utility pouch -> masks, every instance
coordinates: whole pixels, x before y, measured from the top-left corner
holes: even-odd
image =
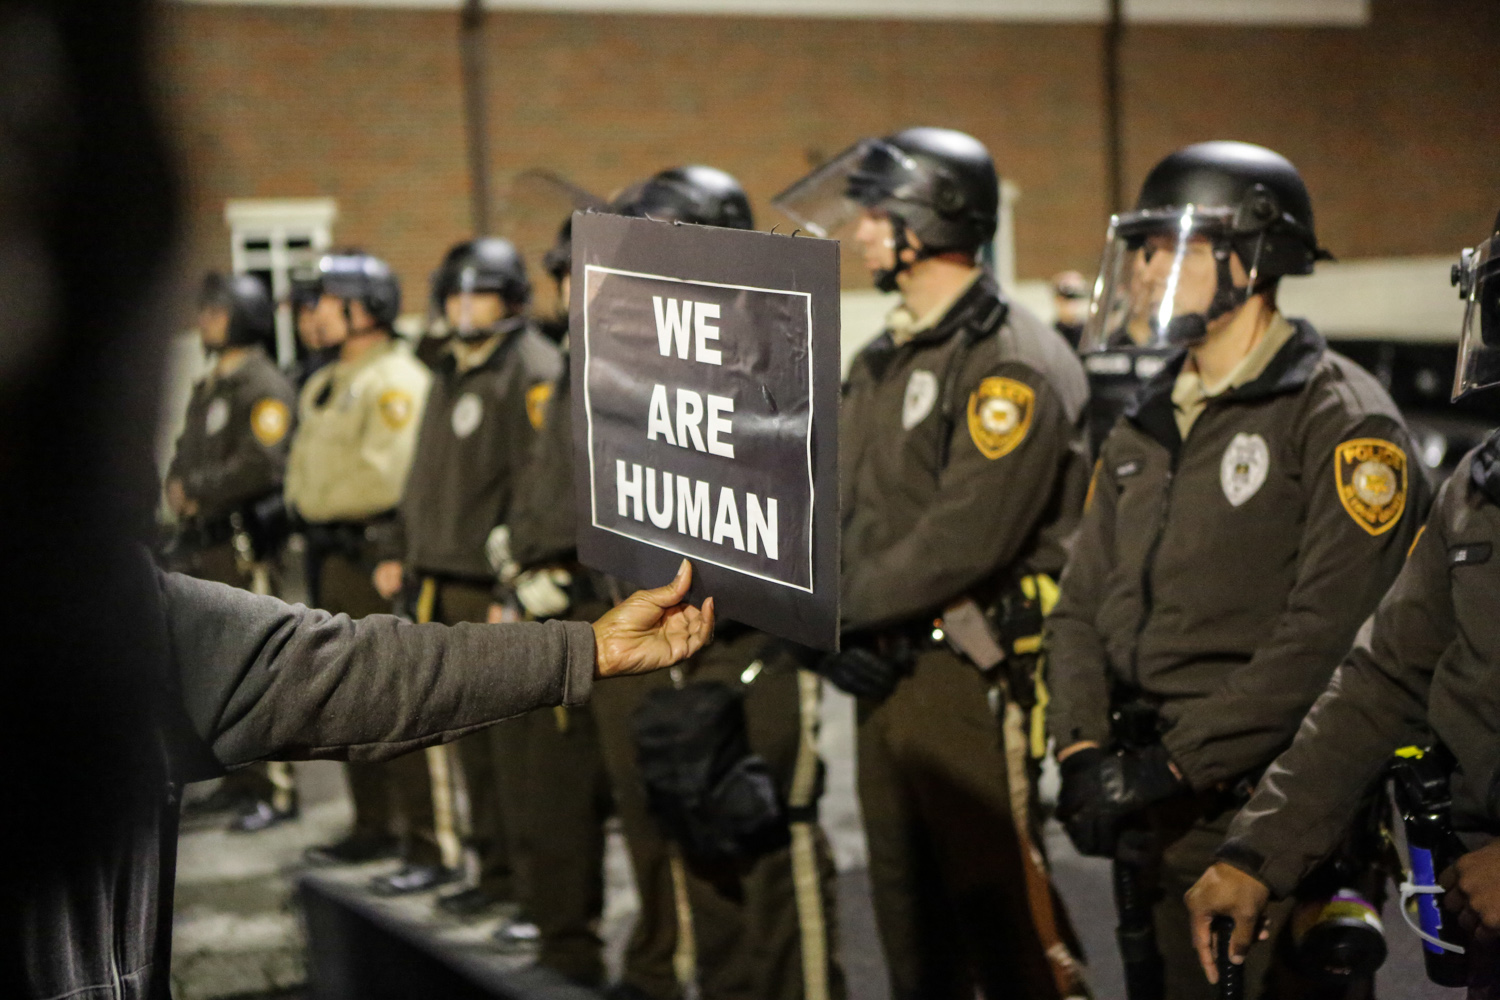
[[[631,718],[639,767],[650,809],[666,834],[692,859],[711,863],[749,860],[788,844],[790,836],[785,810],[766,762],[749,750],[742,690],[714,681],[652,691]]]

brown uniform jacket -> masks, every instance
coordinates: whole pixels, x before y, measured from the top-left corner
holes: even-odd
[[[1309,324],[1295,320],[1296,331],[1256,379],[1209,399],[1183,442],[1179,436],[1170,393],[1186,356],[1182,353],[1145,386],[1102,447],[1083,520],[1046,633],[1051,730],[1062,747],[1081,740],[1108,741],[1112,688],[1135,690],[1160,703],[1168,752],[1195,788],[1206,788],[1262,768],[1287,746],[1364,620],[1396,575],[1428,503],[1428,487],[1397,409],[1371,375],[1331,350]]]
[[[985,274],[957,301],[943,319],[898,347],[888,331],[858,355],[845,387],[840,428],[843,539],[842,614],[846,632],[929,621],[950,602],[977,587],[1033,572],[1057,573],[1065,560],[1067,540],[1076,523],[1088,474],[1081,418],[1088,390],[1080,363],[1061,336],[1023,308],[1002,299],[993,280]]]
[[[194,386],[168,477],[181,480],[186,496],[199,504],[199,518],[218,521],[249,501],[280,490],[286,466],[295,396],[289,381],[260,347],[251,347],[240,365],[227,375],[210,374]]]
[[[1396,748],[1438,738],[1458,759],[1452,782],[1454,824],[1460,830],[1500,835],[1500,618],[1496,614],[1496,596],[1500,594],[1500,432],[1464,459],[1444,487],[1401,573],[1299,729],[1293,745],[1276,760],[1232,826],[1219,856],[1259,877],[1280,897],[1291,892],[1308,871],[1334,848],[1366,791],[1382,776]]]
[[[572,559],[576,548],[571,411],[571,376],[564,356],[562,372],[546,405],[542,429],[535,438],[524,474],[519,478],[509,520],[512,556],[522,570],[553,562]]]
[[[494,527],[507,521],[518,479],[528,460],[555,380],[561,373],[561,358],[555,345],[527,325],[509,332],[483,364],[459,373],[453,353],[446,353],[435,371],[400,511],[405,562],[420,572],[477,580],[490,580],[495,576],[485,553],[485,541]]]

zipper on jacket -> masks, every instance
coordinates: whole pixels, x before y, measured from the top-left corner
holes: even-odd
[[[1156,530],[1146,553],[1141,573],[1142,609],[1131,653],[1131,685],[1140,688],[1140,675],[1139,662],[1140,642],[1154,609],[1154,599],[1153,584],[1154,566],[1169,518],[1176,471],[1180,454],[1185,445],[1185,440],[1170,457],[1166,476],[1160,516],[1157,521]]]

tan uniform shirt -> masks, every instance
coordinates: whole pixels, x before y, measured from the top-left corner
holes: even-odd
[[[403,346],[394,343],[377,346],[353,362],[339,361],[316,372],[300,394],[298,428],[292,444],[285,486],[288,504],[310,522],[359,521],[395,508],[402,495],[431,378],[430,374]]]

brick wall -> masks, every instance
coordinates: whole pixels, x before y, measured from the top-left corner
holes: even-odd
[[[513,179],[528,167],[546,167],[602,192],[679,161],[704,161],[736,173],[749,189],[763,228],[778,220],[766,199],[809,167],[860,136],[916,123],[963,128],[985,141],[1023,193],[1017,212],[1018,269],[1023,278],[1094,266],[1107,213],[1102,145],[1099,26],[495,13],[487,21],[493,183],[500,229],[536,253],[549,242],[564,205]],[[1311,186],[1324,241],[1343,258],[1447,252],[1475,239],[1500,200],[1500,84],[1493,57],[1500,48],[1500,5],[1490,0],[1374,0],[1372,23],[1363,29],[1130,26],[1123,51],[1127,188],[1134,188],[1153,161],[1180,144],[1207,138],[1240,138],[1271,145],[1298,162]],[[190,261],[194,266],[227,265],[224,198],[334,195],[341,209],[336,238],[386,254],[417,295],[444,248],[467,231],[468,202],[455,13],[368,9],[167,4],[161,22],[162,83],[190,188]]]

